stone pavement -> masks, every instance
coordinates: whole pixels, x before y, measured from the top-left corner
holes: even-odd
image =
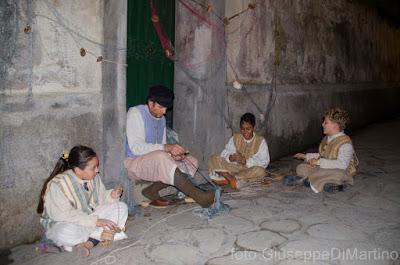
[[[400,119],[373,125],[354,133],[353,139],[360,161],[360,172],[356,177],[354,186],[344,192],[333,194],[322,193],[316,194],[306,187],[285,187],[279,182],[267,188],[254,190],[248,189],[240,193],[225,193],[222,199],[232,207],[231,213],[209,220],[202,219],[191,213],[196,204],[182,204],[162,210],[146,208],[142,216],[135,216],[128,221],[127,228],[129,239],[115,243],[109,248],[96,247],[89,258],[81,258],[71,253],[51,254],[38,254],[34,249],[36,245],[24,245],[12,249],[9,258],[16,264],[91,264],[95,265],[112,264],[200,264],[214,265],[235,264],[272,264],[276,265],[323,264],[339,265],[356,264],[400,264],[400,137]],[[293,159],[284,158],[274,163],[275,167],[285,165],[293,168]]]

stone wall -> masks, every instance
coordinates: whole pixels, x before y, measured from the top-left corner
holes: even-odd
[[[397,72],[400,66],[400,29],[393,28],[373,11],[357,4],[352,4],[345,1],[325,1],[321,2],[300,0],[292,1],[280,1],[270,0],[256,2],[255,8],[234,19],[226,26],[227,46],[227,56],[230,60],[227,67],[227,81],[230,83],[237,80],[247,84],[268,84],[272,82],[276,73],[276,83],[283,84],[347,83],[384,81],[389,82],[400,82],[400,77]],[[242,3],[247,1],[238,1]]]
[[[126,1],[99,1],[95,0],[75,1],[45,0],[34,1],[30,0],[0,1],[0,43],[1,47],[0,70],[0,201],[0,249],[37,239],[41,233],[38,216],[35,212],[41,187],[53,168],[57,160],[63,152],[68,152],[72,146],[79,144],[91,146],[98,153],[101,163],[101,168],[106,184],[124,180],[121,168],[124,153],[125,95],[125,75]],[[101,55],[120,64],[108,64],[96,60]],[[81,55],[80,48],[85,48],[86,53]]]
[[[350,111],[352,122],[348,132],[372,122],[385,119],[399,115],[400,81],[400,30],[390,25],[373,10],[347,1],[265,1],[231,0],[223,4],[219,1],[211,1],[212,13],[197,5],[178,1],[177,12],[176,48],[178,63],[176,70],[175,90],[177,94],[177,104],[174,109],[174,126],[181,136],[182,141],[201,161],[204,170],[208,156],[213,153],[219,153],[233,132],[238,132],[240,116],[249,110],[257,116],[258,131],[267,138],[273,158],[299,151],[319,142],[322,136],[321,117],[326,110],[332,107],[343,107]],[[224,26],[222,17],[231,17],[248,7],[248,3],[255,3],[255,7],[233,18]],[[231,84],[236,80],[243,84],[242,90],[234,89]],[[193,9],[199,14],[193,16]]]
[[[194,16],[190,11],[191,7],[177,1],[176,10],[176,24],[175,41],[176,54],[175,69],[175,80],[174,122],[174,129],[178,132],[181,143],[201,161],[205,162],[210,151],[216,151],[225,140],[226,118],[224,114],[227,91],[225,85],[225,48],[223,34],[223,28],[217,19],[201,9],[195,6],[200,15],[207,17],[206,23]],[[225,1],[212,1],[213,10],[218,13],[224,13]],[[192,5],[187,1],[183,2]]]

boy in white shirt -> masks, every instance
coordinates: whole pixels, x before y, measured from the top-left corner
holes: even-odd
[[[268,165],[270,160],[267,142],[262,136],[255,134],[255,116],[251,113],[245,113],[240,120],[240,127],[241,133],[232,136],[222,152],[219,156],[215,155],[210,157],[208,161],[208,168],[211,179],[216,183],[220,185],[230,184],[232,188],[238,188],[246,182],[250,182],[262,179],[266,174],[265,169]]]
[[[307,178],[313,191],[318,193],[324,190],[330,192],[343,190],[344,184],[353,184],[353,176],[356,174],[358,162],[350,136],[344,135],[344,130],[349,121],[349,116],[347,112],[339,108],[335,108],[326,112],[324,116],[324,120],[322,124],[324,134],[326,135],[320,143],[318,153],[298,153],[293,157],[306,161],[296,167],[296,172],[300,177]]]

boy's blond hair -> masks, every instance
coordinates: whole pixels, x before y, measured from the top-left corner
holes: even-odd
[[[342,109],[338,108],[333,108],[325,112],[325,117],[326,116],[332,121],[338,124],[341,131],[345,129],[350,120],[348,112]]]

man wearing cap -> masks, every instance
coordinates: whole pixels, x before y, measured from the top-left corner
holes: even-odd
[[[142,193],[145,197],[151,200],[150,206],[166,206],[170,204],[170,201],[160,198],[159,191],[167,186],[172,185],[191,197],[204,208],[209,207],[214,201],[214,191],[202,191],[194,186],[186,174],[192,175],[196,172],[198,164],[197,160],[193,157],[186,154],[186,150],[178,144],[166,144],[166,121],[164,115],[168,109],[173,106],[174,93],[169,89],[161,85],[150,87],[146,105],[139,105],[129,109],[127,115],[127,134],[126,159],[124,163],[128,172],[128,176],[134,179],[140,179],[153,182],[150,186],[144,189]]]

